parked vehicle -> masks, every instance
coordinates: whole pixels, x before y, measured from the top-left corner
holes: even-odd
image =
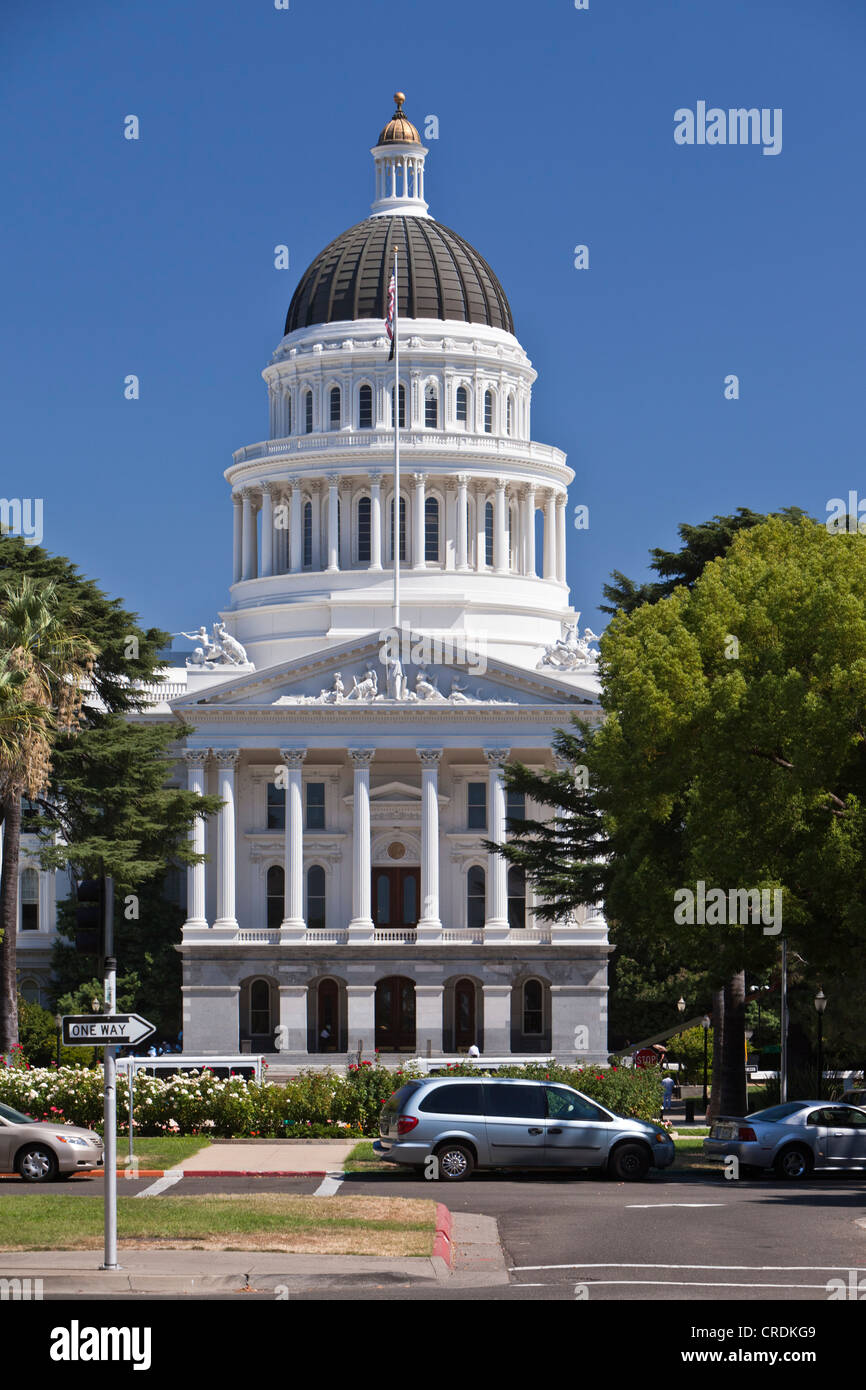
[[[67,1178],[74,1172],[102,1168],[104,1160],[103,1140],[92,1131],[72,1125],[37,1122],[5,1104],[0,1104],[0,1172],[17,1172],[26,1182],[47,1182]]]
[[[866,1109],[838,1103],[799,1100],[771,1107],[743,1118],[718,1117],[703,1145],[705,1157],[722,1163],[729,1155],[735,1155],[745,1170],[765,1171],[771,1169],[786,1179],[801,1179],[816,1170],[866,1169]]]
[[[435,1158],[437,1176],[449,1182],[465,1180],[475,1169],[510,1168],[604,1168],[615,1178],[628,1181],[644,1178],[651,1167],[666,1168],[676,1157],[673,1142],[664,1127],[618,1116],[567,1085],[507,1078],[461,1078],[433,1077],[407,1082],[384,1103],[380,1117],[380,1137],[372,1147],[382,1161],[422,1170]]]

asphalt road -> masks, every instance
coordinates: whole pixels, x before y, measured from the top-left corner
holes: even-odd
[[[854,1269],[866,1293],[866,1225],[866,1177],[838,1174],[793,1184],[771,1177],[732,1183],[718,1175],[681,1172],[654,1176],[642,1183],[615,1183],[598,1176],[545,1173],[476,1174],[468,1183],[441,1187],[418,1176],[385,1172],[350,1174],[334,1195],[435,1196],[452,1209],[496,1217],[511,1279],[510,1288],[459,1291],[402,1288],[352,1289],[349,1298],[463,1298],[595,1300],[827,1300],[830,1279],[849,1280]],[[321,1182],[316,1178],[187,1178],[170,1188],[168,1195],[263,1192],[314,1193]],[[102,1196],[102,1178],[77,1178],[61,1188],[26,1185],[12,1179],[0,1180],[0,1198],[37,1202],[48,1191]],[[135,1196],[153,1185],[153,1179],[120,1180],[119,1195]],[[347,1289],[310,1291],[310,1298],[346,1299]]]

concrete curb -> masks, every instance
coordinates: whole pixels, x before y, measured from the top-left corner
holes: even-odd
[[[183,1177],[320,1177],[329,1176],[326,1170],[185,1170],[181,1173]],[[176,1173],[178,1169],[162,1170],[140,1169],[136,1171],[125,1169],[116,1171],[117,1177],[132,1180],[136,1178],[159,1178]],[[105,1174],[103,1170],[72,1175],[78,1177],[93,1177],[104,1178]]]
[[[436,1228],[432,1254],[432,1258],[442,1260],[449,1273],[454,1263],[455,1249],[452,1238],[452,1215],[449,1209],[440,1202],[436,1203]]]

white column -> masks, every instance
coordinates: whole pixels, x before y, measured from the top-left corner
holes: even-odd
[[[442,748],[417,750],[422,766],[421,887],[421,913],[417,929],[417,941],[441,940],[442,927],[439,906],[439,847],[438,765],[442,754]]]
[[[476,570],[480,572],[486,569],[486,497],[483,489],[479,489],[476,495]]]
[[[242,579],[243,571],[243,504],[242,497],[236,493],[232,495],[233,509],[233,583],[237,583]]]
[[[375,472],[369,474],[371,489],[371,556],[369,568],[374,571],[382,570],[382,533],[381,510],[381,473]]]
[[[242,524],[243,528],[242,551],[242,576],[245,581],[256,577],[257,559],[256,522],[252,494],[249,488],[244,488],[242,492],[243,506]]]
[[[285,824],[285,847],[284,851],[285,881],[284,916],[281,926],[281,942],[303,940],[306,930],[303,908],[303,814],[302,791],[302,764],[306,754],[306,749],[283,749],[279,750],[286,769]]]
[[[468,567],[468,543],[467,526],[468,492],[467,488],[468,480],[466,475],[458,475],[456,542],[457,549],[456,564],[458,571],[466,571]]]
[[[553,580],[556,576],[556,494],[551,490],[547,495],[545,503],[545,514],[543,540],[543,576],[545,580]]]
[[[338,542],[338,522],[337,515],[339,478],[337,474],[328,474],[328,558],[327,571],[332,572],[339,571]]]
[[[486,945],[501,943],[507,939],[508,928],[507,905],[507,861],[499,853],[489,853],[488,858],[487,885],[487,914],[485,922],[484,941]],[[506,838],[506,796],[503,772],[510,750],[506,748],[485,748],[484,752],[489,764],[488,793],[490,840],[498,844],[504,843]]]
[[[214,752],[218,768],[218,795],[223,804],[219,813],[217,859],[217,917],[213,927],[233,930],[237,929],[235,889],[236,879],[236,842],[235,819],[236,772],[239,749],[226,749]]]
[[[290,527],[290,573],[300,573],[303,567],[303,508],[301,486],[300,481],[295,480],[292,484]]]
[[[361,942],[373,942],[373,923],[371,913],[371,845],[370,822],[370,765],[374,756],[375,749],[348,749],[354,768],[353,825],[353,916],[348,927],[349,944]],[[350,1037],[350,1047],[354,1043]]]
[[[207,926],[205,890],[205,861],[187,867],[187,916],[185,926],[202,928]],[[205,795],[205,770],[208,754],[207,749],[186,749],[183,754],[187,767],[188,790],[199,796]],[[189,833],[190,848],[198,855],[205,855],[205,818],[197,815]]]
[[[352,562],[352,493],[350,481],[343,481],[340,492],[340,508],[339,512],[340,522],[339,532],[340,568],[345,571],[351,570]]]
[[[274,535],[273,484],[267,482],[262,485],[263,504],[262,509],[262,558],[261,575],[269,578],[274,572]]]
[[[375,984],[353,985],[346,986],[347,1002],[348,1052],[352,1054],[359,1050],[370,1055],[371,1061],[375,1053]]]
[[[531,577],[536,577],[535,528],[536,494],[534,486],[528,486],[526,490],[526,508],[527,526],[525,540],[525,573]]]
[[[506,506],[505,483],[501,479],[497,481],[494,506],[494,568],[497,573],[507,572],[508,567],[508,553],[506,519]]]
[[[315,480],[310,483],[312,510],[311,514],[312,528],[312,560],[311,567],[316,572],[322,568],[321,561],[321,486],[319,480]]]
[[[557,552],[556,577],[560,583],[565,583],[566,577],[566,507],[567,499],[564,494],[560,494],[557,499]]]
[[[423,474],[415,473],[413,477],[415,486],[414,491],[413,561],[412,568],[416,570],[422,570],[426,568],[425,550],[425,480]]]

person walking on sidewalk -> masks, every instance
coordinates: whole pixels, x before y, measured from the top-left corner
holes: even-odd
[[[671,1112],[673,1094],[676,1083],[674,1077],[669,1074],[662,1079],[663,1101],[663,1112]]]

